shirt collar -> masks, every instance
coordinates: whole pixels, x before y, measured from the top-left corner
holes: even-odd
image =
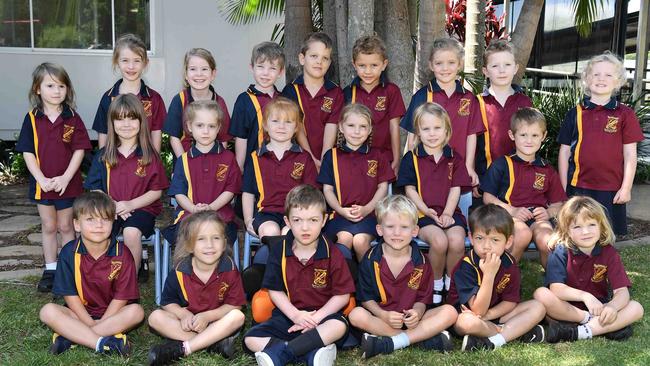
[[[368,144],[364,144],[356,150],[353,150],[350,148],[345,144],[343,144],[339,149],[344,152],[349,152],[347,153],[353,152],[357,152],[363,154],[368,154],[370,150],[370,146],[369,148]]]
[[[250,84],[247,90],[247,92],[251,93],[257,96],[264,95],[268,95],[268,94],[258,90],[255,86],[255,84]],[[274,92],[274,96],[279,94],[279,92],[275,85],[273,85]]]
[[[591,102],[591,97],[586,95],[584,95],[582,104],[584,108],[589,109],[594,109],[600,105]],[[613,96],[606,105],[602,105],[603,108],[611,110],[615,110],[618,106],[618,101]]]
[[[424,255],[422,253],[419,249],[418,243],[412,240],[410,244],[411,250],[411,261],[415,267],[416,267],[425,263]],[[383,256],[383,245],[384,241],[382,240],[379,244],[375,245],[372,249],[367,255],[369,259],[376,262],[380,262]]]
[[[324,85],[325,89],[329,91],[330,90],[334,88],[338,87],[338,85],[330,80],[326,78],[324,80]],[[304,85],[304,76],[305,75],[301,74],[293,81],[294,84],[303,85]]]
[[[108,94],[111,97],[115,97],[119,96],[119,88],[121,84],[123,81],[123,79],[119,79],[109,91]],[[144,80],[141,79],[141,85],[140,89],[139,96],[144,97],[150,97],[149,89],[146,85],[144,81]]]
[[[319,237],[317,246],[316,251],[313,257],[314,260],[328,259],[330,256],[330,244],[325,238],[322,234]],[[292,244],[295,239],[291,230],[286,234],[284,241],[283,239],[282,244],[285,248],[285,256],[293,256]]]
[[[523,89],[520,85],[516,84],[511,84],[511,88],[513,89],[515,95],[519,93],[524,94],[524,90]],[[490,83],[488,78],[485,86],[481,94],[484,98],[490,95],[489,90]]]
[[[388,81],[387,74],[386,76],[386,71],[383,71],[380,76],[379,82],[378,86],[385,87],[385,86]],[[361,81],[360,77],[356,76],[352,81],[350,85],[352,86],[361,87]]]
[[[191,91],[191,87],[187,87],[185,90],[185,94],[187,99],[186,105],[188,105],[194,101]],[[218,95],[215,90],[213,86],[210,83],[209,88],[209,89],[212,93],[211,98],[211,100],[216,101]]]
[[[113,257],[119,255],[118,246],[118,242],[115,237],[111,237],[110,239],[109,245],[106,252],[106,256]],[[88,250],[83,242],[82,238],[77,239],[75,252],[84,255],[88,254]]]
[[[232,259],[224,254],[220,257],[218,265],[215,267],[216,273],[221,273],[231,271],[235,269],[235,265]],[[185,257],[177,266],[176,270],[189,275],[193,274],[192,255]]]
[[[222,152],[223,148],[219,142],[220,141],[215,141],[215,144],[207,154],[218,154]],[[195,145],[192,145],[190,156],[193,158],[198,157],[205,154],[200,151]]]
[[[64,119],[68,119],[74,116],[75,114],[74,110],[66,103],[62,103],[62,110],[60,116]],[[44,112],[40,109],[36,108],[34,110],[35,117],[38,118],[45,116]]]
[[[434,92],[438,92],[443,91],[442,89],[437,82],[435,78],[433,78],[430,82],[428,87],[430,91]],[[456,79],[455,83],[456,87],[454,92],[461,94],[465,94],[467,91],[462,85],[460,81]]]
[[[423,144],[419,143],[415,148],[415,152],[416,156],[421,157],[426,157],[430,156],[426,151]],[[443,156],[447,158],[452,158],[453,156],[453,150],[449,145],[445,145],[443,149]]]
[[[602,251],[602,246],[598,244],[592,249],[592,253],[588,256],[593,257],[598,256]],[[576,247],[570,247],[571,253],[575,256],[581,256],[579,255],[587,256],[587,255],[578,248]]]
[[[261,147],[258,150],[258,156],[261,156],[265,154],[270,152],[270,151],[267,147],[267,143],[263,143]],[[302,152],[302,148],[297,144],[293,142],[289,150],[289,151],[293,152],[298,153]]]
[[[515,153],[516,154],[511,155],[511,157],[514,161],[532,165],[542,167],[546,166],[546,162],[538,155],[536,155],[535,159],[531,162],[526,161],[521,158]]]
[[[509,267],[514,263],[514,259],[511,255],[504,251],[504,252],[501,256],[501,264],[504,268],[508,268]],[[480,258],[476,252],[472,249],[470,252],[470,258],[472,262],[473,265],[477,268],[479,268]]]

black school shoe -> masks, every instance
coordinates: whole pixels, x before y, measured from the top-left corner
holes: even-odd
[[[361,343],[362,357],[367,359],[380,354],[391,354],[394,350],[394,346],[391,337],[380,336],[376,336],[366,333],[364,333],[361,339]]]
[[[185,355],[183,347],[183,342],[179,341],[167,341],[167,342],[160,344],[152,346],[149,351],[148,356],[148,365],[155,366],[160,366],[169,364],[180,359]]]
[[[236,338],[238,337],[240,331],[238,330],[233,334],[207,347],[206,350],[208,352],[218,354],[227,359],[230,359],[234,355],[235,351],[234,347]]]
[[[441,352],[448,352],[453,350],[453,342],[450,335],[448,331],[445,330],[440,333],[434,336],[419,343],[420,347],[429,350],[435,350]]]
[[[495,346],[487,337],[478,337],[469,335],[465,335],[463,339],[461,350],[464,351],[494,350]]]
[[[56,333],[53,333],[52,340],[52,344],[50,348],[50,353],[57,355],[62,353],[68,350],[74,346],[74,343],[62,336]]]
[[[629,325],[617,331],[616,331],[604,334],[605,338],[610,340],[621,341],[627,340],[629,338],[633,335],[633,330],[631,325]]]
[[[569,342],[576,341],[578,338],[578,330],[577,325],[573,323],[557,322],[553,322],[549,325],[547,337],[546,339],[548,343]]]
[[[546,333],[544,327],[541,325],[537,325],[525,334],[518,338],[523,343],[540,343],[545,341],[546,337]]]
[[[37,288],[38,291],[43,293],[47,293],[51,292],[53,285],[55,275],[56,271],[54,270],[44,270],[44,271],[40,280],[38,283]]]

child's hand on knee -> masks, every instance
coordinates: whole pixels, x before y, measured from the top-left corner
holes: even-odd
[[[446,214],[443,214],[439,216],[439,221],[440,225],[442,228],[446,228],[454,224],[454,219],[450,216]]]
[[[617,319],[618,311],[611,305],[608,304],[603,306],[602,310],[599,316],[599,321],[600,325],[605,326],[612,323]]]
[[[209,323],[204,313],[199,313],[195,315],[194,315],[192,319],[192,330],[198,333],[202,333],[203,329],[204,331]]]
[[[550,219],[550,215],[549,215],[547,210],[543,207],[536,207],[532,212],[536,221],[549,221]]]
[[[516,208],[513,208],[511,215],[512,217],[517,219],[523,222],[525,222],[531,219],[534,219],[534,215],[531,211],[524,207],[520,207]]]
[[[404,315],[404,319],[403,320],[405,325],[410,329],[417,327],[419,323],[420,317],[418,312],[414,309],[403,310]]]
[[[194,316],[191,312],[187,311],[185,315],[180,318],[181,328],[183,331],[188,332],[192,331],[192,326],[193,316]]]
[[[591,314],[594,316],[598,316],[600,315],[603,308],[603,305],[596,297],[589,293],[585,292],[583,301],[589,312]]]
[[[394,311],[385,311],[380,318],[390,326],[395,329],[401,329],[404,323],[404,314]]]

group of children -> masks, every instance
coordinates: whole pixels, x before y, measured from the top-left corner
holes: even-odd
[[[476,97],[458,81],[464,50],[458,41],[447,38],[435,40],[429,63],[435,77],[414,95],[406,110],[398,87],[386,79],[387,58],[384,43],[376,36],[361,37],[353,46],[353,63],[357,76],[344,91],[325,77],[331,62],[332,42],[323,32],[308,35],[298,56],[304,72],[280,92],[274,85],[284,70],[284,56],[279,45],[268,41],[254,47],[250,64],[255,83],[238,96],[231,119],[224,102],[211,85],[216,75],[216,62],[207,49],[190,49],[184,60],[185,89],[173,98],[167,114],[161,97],[141,80],[148,61],[145,43],[129,34],[116,41],[113,62],[123,76],[102,98],[92,127],[99,133],[99,146],[82,187],[80,164],[90,143],[84,124],[74,110],[74,90],[64,68],[45,62],[34,71],[30,100],[35,108],[26,115],[16,150],[22,152],[30,172],[30,198],[36,202],[41,217],[46,268],[37,289],[64,297],[66,307],[48,303],[41,311],[41,320],[55,331],[51,352],[60,353],[79,343],[101,352],[129,353],[125,333],[144,320],[136,280],[147,280],[141,265],[141,237],[152,235],[164,189],[177,203],[173,224],[162,232],[175,246],[175,265],[164,286],[161,307],[148,317],[150,327],[169,341],[151,348],[148,362],[162,365],[202,349],[229,357],[245,320],[241,307],[247,303],[236,262],[228,253],[237,234],[237,206],[247,231],[263,240],[268,256],[262,283],[274,308],[270,317],[244,333],[244,349],[254,353],[259,365],[282,365],[296,361],[314,365],[331,365],[350,330],[366,332],[359,336],[364,358],[417,344],[425,348],[448,352],[453,346],[450,332],[463,337],[462,350],[493,349],[515,339],[528,342],[576,340],[603,334],[615,340],[631,336],[630,324],[642,317],[642,305],[629,299],[630,282],[612,245],[615,234],[625,233],[625,204],[629,199],[636,161],[636,143],[644,138],[634,112],[614,99],[625,78],[622,62],[608,52],[591,60],[583,73],[585,99],[569,113],[560,130],[559,174],[537,154],[547,134],[544,117],[512,81],[517,69],[513,50],[506,41],[495,41],[486,48],[484,73],[489,85]],[[521,302],[518,261],[532,239],[539,251],[548,286],[535,291],[535,299]],[[167,132],[176,161],[170,183],[159,156],[162,132]],[[408,152],[402,156],[399,140],[400,126],[408,131]],[[477,204],[468,221],[459,207],[470,206],[473,195]],[[67,243],[58,255],[57,231]],[[392,183],[406,195],[388,194]],[[468,228],[472,249],[464,252]],[[425,243],[429,254],[420,253],[420,243]],[[549,326],[539,325],[546,315]]]

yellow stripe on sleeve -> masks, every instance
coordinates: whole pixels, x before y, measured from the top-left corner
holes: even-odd
[[[579,160],[581,147],[583,138],[582,117],[582,107],[578,104],[576,108],[577,118],[577,124],[576,122],[578,133],[578,140],[575,148],[574,159],[575,165],[575,169],[572,177],[571,184],[573,187],[577,186],[580,169],[580,165]]]
[[[472,262],[469,257],[464,257],[464,259],[462,259],[473,267],[476,272],[478,283],[479,287],[481,285],[481,281],[482,282],[480,273],[478,269]]]
[[[30,111],[29,114],[30,119],[33,133],[33,140],[35,153],[37,164],[40,170],[40,168],[39,145],[38,135],[37,132],[35,118],[33,111]],[[35,199],[40,200],[42,191],[40,184],[36,180]]]
[[[193,194],[192,183],[188,162],[188,154],[189,153],[185,152],[181,155],[182,159],[183,168],[186,179],[188,183],[188,193],[187,195],[190,200],[194,203],[193,198]]]
[[[514,187],[515,181],[514,168],[512,158],[509,156],[505,156],[506,162],[507,162],[509,178],[509,185],[504,198],[508,204],[512,204],[510,198]]]
[[[492,161],[491,153],[490,136],[487,115],[486,108],[484,100],[481,95],[477,95],[478,100],[482,119],[485,130],[484,134],[485,148],[484,146],[487,164],[486,167],[487,169],[491,165]]]
[[[257,152],[254,151],[251,155],[256,179],[256,183],[260,196],[257,205],[258,211],[261,211],[263,208],[262,204],[264,200],[265,196],[264,191],[264,187],[260,168],[258,159]]]
[[[188,298],[186,290],[184,285],[183,274],[182,272],[177,270],[176,273],[177,278],[185,301],[188,302]]]
[[[351,92],[351,104],[352,104],[356,103],[356,85],[352,85]]]
[[[287,295],[287,296],[290,301],[290,296],[286,272],[286,240],[283,240],[282,246],[283,245],[282,253],[281,266],[282,276]]]
[[[412,151],[411,150],[412,156],[413,164],[416,175],[417,184],[417,188],[418,194],[422,200],[421,180],[420,177],[418,159],[417,161],[416,152],[417,148]],[[421,218],[425,216],[423,213],[418,210],[418,217]]]
[[[262,109],[258,100],[257,96],[252,93],[249,92],[247,93],[253,104],[255,108],[257,117],[258,131],[257,141],[258,143],[258,147],[261,147],[263,143],[263,120]]]
[[[75,251],[74,256],[74,270],[75,286],[79,297],[83,305],[85,306],[88,304],[84,297],[82,284],[81,271],[80,267],[81,263],[81,255],[79,252],[81,241],[79,238]]]
[[[373,261],[375,277],[376,284],[378,288],[381,300],[381,304],[386,304],[387,301],[384,287],[380,277],[380,270],[379,263]]]

